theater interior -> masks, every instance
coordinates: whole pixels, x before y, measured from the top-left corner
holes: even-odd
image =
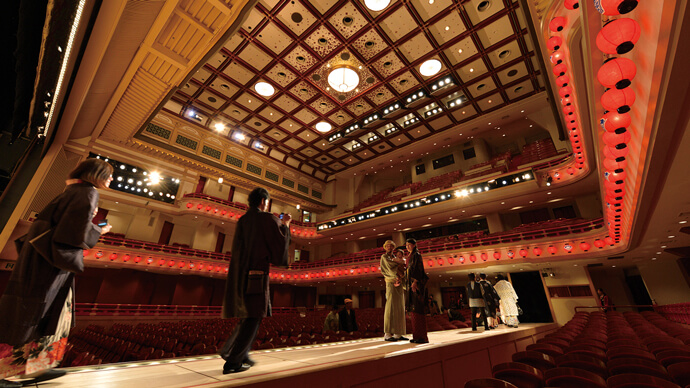
[[[690,368],[690,151],[690,42],[688,1],[578,0],[44,0],[16,2],[4,17],[9,54],[1,64],[9,76],[3,92],[0,179],[0,290],[5,288],[17,257],[14,240],[26,233],[39,211],[64,190],[67,174],[85,158],[101,158],[115,167],[111,189],[101,190],[97,220],[113,225],[94,248],[84,251],[85,272],[76,276],[76,320],[63,366],[71,373],[42,386],[164,387],[316,384],[335,387],[402,386],[567,386],[577,380],[593,386],[621,386],[631,370],[652,379],[648,386],[687,386],[690,380],[675,363]],[[238,320],[219,319],[236,223],[247,210],[247,194],[256,187],[265,187],[271,195],[270,212],[292,214],[289,266],[270,269],[270,294],[274,315],[264,321],[252,353],[259,363],[245,374],[223,375],[217,351]],[[466,302],[467,274],[505,275],[516,289],[523,312],[519,329],[500,328],[487,333],[469,331],[469,309],[461,309],[464,319],[450,320],[445,312],[427,317],[431,344],[387,343],[381,341],[386,288],[379,265],[383,242],[390,239],[402,246],[407,238],[416,238],[427,271],[429,293],[444,311],[454,298]],[[614,328],[629,327],[655,365],[626,369],[615,363]],[[322,332],[323,320],[333,304],[340,305],[350,297],[361,325],[359,332]],[[603,349],[586,353],[603,365],[578,366],[565,359],[603,326]],[[659,355],[649,333],[667,336],[688,354],[672,362]],[[603,312],[596,290],[602,288],[618,308]],[[467,382],[495,377],[515,385],[499,385]]]

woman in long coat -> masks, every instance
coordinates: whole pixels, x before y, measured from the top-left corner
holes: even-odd
[[[415,239],[410,238],[406,240],[406,248],[408,252],[407,265],[407,273],[408,297],[406,301],[407,310],[411,313],[411,318],[413,333],[413,339],[409,342],[416,343],[428,343],[427,330],[426,324],[427,294],[426,284],[428,277],[424,269],[423,263],[421,255],[417,249],[417,244]]]
[[[58,365],[64,355],[69,330],[74,326],[73,317],[74,274],[84,272],[83,249],[94,248],[101,234],[109,231],[111,226],[107,225],[102,228],[91,222],[97,209],[99,195],[96,188],[107,188],[112,180],[112,166],[101,159],[87,159],[79,164],[70,174],[66,189],[41,211],[25,236],[17,240],[19,255],[5,291],[0,300],[0,378],[15,376],[22,378],[37,378],[33,381],[42,381],[61,376],[64,372],[51,370]],[[0,387],[17,387],[19,383],[0,379]]]
[[[497,275],[497,283],[493,286],[500,299],[500,309],[503,322],[509,327],[517,328],[519,323],[518,318],[518,312],[517,303],[518,297],[511,283],[510,283],[501,275]]]
[[[399,269],[404,268],[405,263],[394,256],[395,243],[391,240],[387,240],[383,246],[385,252],[381,257],[380,262],[381,272],[384,277],[386,286],[386,302],[384,314],[384,340],[389,341],[407,340],[402,336],[406,333],[405,304],[404,290],[399,278]]]

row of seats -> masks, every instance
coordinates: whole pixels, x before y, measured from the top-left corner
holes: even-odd
[[[117,246],[122,246],[134,249],[142,249],[157,252],[161,252],[186,256],[216,260],[229,261],[231,258],[231,252],[220,253],[190,248],[181,244],[173,244],[169,245],[133,239],[126,238],[124,234],[108,232],[100,237],[99,242],[106,245]]]
[[[201,319],[192,321],[164,322],[156,324],[139,324],[135,326],[124,324],[115,324],[107,331],[103,326],[91,325],[84,329],[71,333],[67,355],[61,366],[91,365],[95,364],[194,356],[217,353],[238,323],[238,319]],[[358,331],[350,333],[341,331],[322,331],[327,311],[322,310],[308,313],[304,316],[296,315],[275,315],[262,320],[253,349],[270,349],[368,338],[383,337],[383,309],[357,309]],[[446,315],[427,316],[428,331],[449,330],[468,327],[463,321],[449,321]],[[407,327],[412,327],[408,318]]]
[[[685,387],[690,385],[690,328],[669,321],[655,312],[627,313],[611,312],[578,313],[564,326],[527,347],[525,351],[517,352],[512,355],[512,362],[495,365],[492,370],[493,379],[485,379],[468,382],[465,387],[491,387],[496,386],[509,387],[513,386],[530,388],[553,387],[595,387],[599,388],[640,387]]]

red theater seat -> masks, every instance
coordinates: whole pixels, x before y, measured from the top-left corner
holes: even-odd
[[[666,380],[641,374],[635,374],[631,373],[629,374],[622,374],[610,377],[607,380],[607,384],[609,388],[681,388],[676,384]]]
[[[521,388],[542,388],[544,383],[543,378],[543,374],[537,369],[529,365],[517,362],[509,362],[495,365],[492,369],[492,373],[494,378],[507,381]]]
[[[518,362],[533,366],[543,372],[556,366],[556,365],[552,357],[546,354],[540,352],[527,350],[529,351],[517,352],[512,355],[512,359],[514,362]]]
[[[606,381],[601,376],[582,369],[575,368],[557,367],[549,370],[545,372],[545,386],[550,387],[575,388],[607,388]]]
[[[668,372],[674,381],[681,386],[686,387],[690,385],[690,362],[684,362],[671,365],[668,368]]]
[[[663,366],[668,368],[668,366],[677,363],[686,362],[690,362],[690,351],[684,350],[667,350],[656,354],[657,359]]]
[[[531,351],[535,351],[543,353],[555,358],[556,357],[563,355],[563,351],[560,347],[546,343],[537,343],[526,346],[526,350]]]
[[[556,363],[558,367],[562,367],[579,368],[596,374],[604,378],[608,377],[607,365],[599,359],[582,354],[567,354],[556,358]]]
[[[656,361],[638,358],[618,358],[609,361],[607,365],[610,376],[629,373],[637,373],[660,378],[670,380],[669,376],[666,369]]]
[[[465,383],[464,388],[519,388],[513,384],[503,380],[497,379],[474,379],[476,380],[471,380]]]

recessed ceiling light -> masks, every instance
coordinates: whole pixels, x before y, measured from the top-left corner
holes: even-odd
[[[662,245],[661,248],[663,249],[667,247],[666,245]]]
[[[219,131],[223,131],[225,129],[225,125],[222,123],[216,123],[214,126],[215,130],[221,132]]]
[[[436,74],[441,70],[442,66],[441,62],[439,60],[435,59],[431,59],[426,61],[421,65],[419,70],[420,72],[423,76],[432,76]]]
[[[332,125],[330,123],[322,121],[316,124],[315,127],[319,132],[324,133],[328,132],[332,129]]]
[[[461,49],[459,49],[458,52],[460,54],[462,54],[463,50]]]
[[[689,221],[684,220],[686,221],[680,221],[679,224],[685,224]]]
[[[656,252],[656,254],[662,254],[662,252],[658,251],[660,252]]]
[[[380,11],[384,9],[390,4],[390,0],[365,0],[365,3],[366,7],[372,11],[376,12]]]
[[[672,239],[676,237],[674,235],[670,235],[666,237],[670,239]]]
[[[469,72],[473,72],[474,70],[475,69],[471,68],[470,67]]]
[[[275,90],[273,86],[268,83],[261,81],[263,82],[258,82],[254,87],[255,91],[259,94],[263,96],[270,96],[274,94]]]

